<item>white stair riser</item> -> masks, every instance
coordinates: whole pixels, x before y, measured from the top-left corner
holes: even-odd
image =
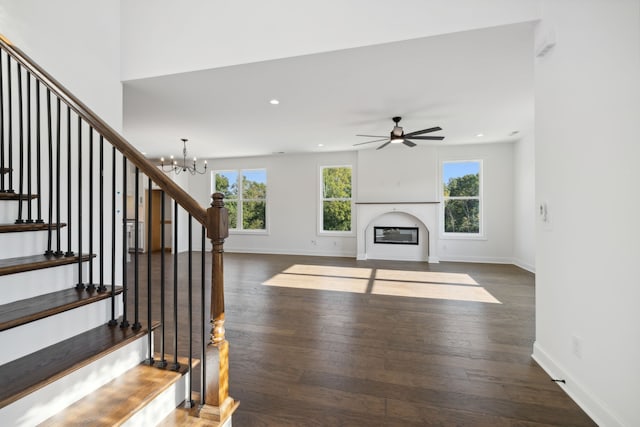
[[[19,256],[43,255],[47,247],[47,231],[33,231],[29,232],[2,233],[2,245],[0,245],[0,258],[11,258]],[[19,252],[16,251],[19,247]]]
[[[127,421],[122,424],[123,427],[144,427],[156,425],[174,411],[176,407],[180,405],[188,397],[186,388],[187,380],[189,374],[185,374],[177,381],[165,390],[152,401],[150,402],[134,414]]]
[[[0,289],[2,289],[2,293],[0,293],[0,305],[12,302],[58,291],[75,287],[78,282],[78,263],[66,265],[14,274],[0,276]],[[83,275],[83,283],[87,283],[88,262],[82,263]],[[94,264],[94,283],[99,280],[98,271]],[[105,278],[110,282],[110,271]],[[107,287],[110,283],[105,283]]]
[[[0,418],[2,425],[22,427],[33,426],[42,422],[68,406],[139,364],[148,354],[146,336],[137,340],[54,382],[32,393],[0,410]]]
[[[0,365],[4,364],[91,329],[106,324],[111,318],[111,299],[109,298],[33,322],[0,332],[0,346],[3,350],[0,354]],[[116,317],[120,316],[122,309],[122,295],[117,295],[116,300]]]

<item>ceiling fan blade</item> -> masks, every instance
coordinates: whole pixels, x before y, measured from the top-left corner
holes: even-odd
[[[403,144],[409,147],[413,147],[417,145],[416,144],[406,139],[402,141]]]
[[[379,150],[385,147],[392,142],[391,141],[390,139],[389,141],[388,141],[382,145],[377,148],[377,150]]]
[[[415,131],[405,134],[405,137],[410,137],[416,135],[421,135],[421,134],[434,132],[442,130],[442,128],[438,127],[434,127],[426,129]]]
[[[376,142],[378,142],[388,140],[388,138],[386,137],[384,138],[370,141],[354,144],[353,145],[353,146],[357,146],[371,143]]]
[[[359,134],[355,136],[364,137],[381,138],[385,138],[388,136],[376,135],[365,135]]]
[[[409,137],[410,139],[421,140],[442,140],[446,137],[442,136],[411,136],[413,137]]]

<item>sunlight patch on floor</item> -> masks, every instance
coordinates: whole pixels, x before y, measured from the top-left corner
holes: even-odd
[[[267,286],[355,293],[381,295],[416,298],[436,299],[501,304],[496,298],[470,276],[464,273],[456,273],[398,270],[330,266],[322,265],[311,265],[295,264],[262,283]]]
[[[470,285],[479,285],[472,277],[464,273],[431,272],[427,271],[412,271],[398,270],[378,269],[375,275],[376,279],[384,280],[416,282],[439,283],[449,284]]]
[[[440,299],[462,301],[468,301],[488,303],[501,303],[497,299],[490,294],[487,290],[482,287],[452,285],[436,283],[414,282],[406,282],[379,280],[375,280],[372,289],[372,294],[419,298]]]
[[[305,275],[330,276],[335,277],[358,278],[368,279],[371,277],[372,269],[370,268],[346,267],[315,265],[306,265],[296,264],[283,271],[283,273]]]
[[[317,290],[337,291],[355,293],[366,293],[369,279],[307,275],[301,274],[279,273],[262,284],[270,286]]]

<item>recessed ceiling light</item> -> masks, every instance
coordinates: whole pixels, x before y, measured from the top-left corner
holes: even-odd
[[[475,136],[478,137],[482,137],[485,135],[483,133],[479,133]]]
[[[321,143],[316,146],[320,147],[323,147],[325,145]]]
[[[268,102],[273,105],[277,105],[279,104],[279,100],[277,99],[272,99]]]

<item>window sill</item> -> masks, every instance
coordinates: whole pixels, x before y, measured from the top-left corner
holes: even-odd
[[[325,237],[355,237],[355,232],[351,231],[320,231],[316,234],[320,237],[320,236]]]
[[[229,230],[229,234],[232,235],[260,235],[265,236],[270,234],[268,230]]]
[[[487,236],[483,235],[474,234],[470,235],[452,233],[450,234],[440,234],[439,237],[440,240],[467,240],[486,241],[488,240]]]

